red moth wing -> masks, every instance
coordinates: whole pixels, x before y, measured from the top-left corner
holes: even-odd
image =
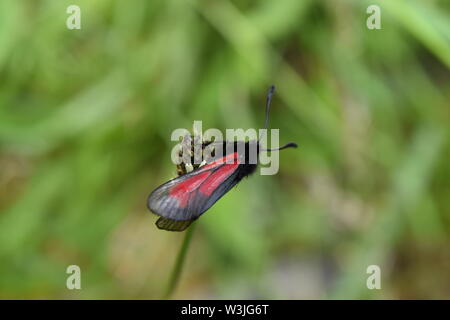
[[[196,191],[200,185],[204,183],[207,178],[209,178],[212,173],[211,170],[206,170],[206,171],[198,173],[188,178],[183,181],[178,182],[178,184],[174,185],[169,191],[169,196],[178,200],[178,207],[185,208],[187,205],[192,192]]]
[[[191,172],[171,180],[154,190],[150,195],[148,199],[148,208],[153,212],[161,217],[157,224],[160,228],[172,230],[184,230],[190,223],[186,224],[175,223],[169,220],[182,221],[193,220],[197,218],[208,209],[240,180],[239,175],[240,161],[237,151],[203,166]],[[173,226],[183,226],[183,229],[180,229]]]

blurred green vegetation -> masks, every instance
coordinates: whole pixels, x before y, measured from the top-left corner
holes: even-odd
[[[265,93],[270,83],[278,86],[272,109],[271,126],[280,129],[281,142],[296,141],[301,148],[280,153],[280,172],[274,176],[254,176],[242,182],[199,219],[175,298],[263,298],[267,299],[340,298],[450,298],[450,81],[450,2],[445,0],[314,1],[310,0],[255,1],[69,0],[27,1],[1,0],[0,11],[0,298],[160,298],[184,234],[160,231],[153,225],[157,218],[146,210],[146,196],[157,186],[177,174],[170,160],[170,133],[176,128],[191,128],[193,120],[203,120],[204,128],[245,128],[262,126]],[[73,263],[82,269],[82,290],[66,290],[66,268]],[[366,7],[377,3],[382,9],[382,30],[366,29]],[[366,289],[367,265],[379,265],[382,271],[382,290]],[[66,8],[72,4],[80,5],[82,30],[66,29]]]

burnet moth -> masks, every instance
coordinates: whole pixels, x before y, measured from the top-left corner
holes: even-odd
[[[298,146],[294,143],[289,143],[279,148],[273,149],[263,149],[259,141],[252,140],[247,142],[241,141],[219,141],[203,143],[202,148],[215,145],[221,147],[221,152],[218,152],[204,164],[187,173],[179,168],[179,176],[163,184],[154,190],[148,197],[147,205],[150,210],[160,217],[156,223],[158,228],[171,231],[183,231],[231,189],[245,177],[253,173],[257,167],[257,161],[250,161],[251,154],[256,152],[256,159],[260,151],[275,151]],[[271,86],[268,93],[266,101],[265,130],[268,125],[270,106],[275,87]]]

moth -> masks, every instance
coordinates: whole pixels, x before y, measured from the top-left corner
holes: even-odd
[[[276,151],[288,148],[297,148],[296,144],[291,142],[279,148],[271,149],[265,149],[261,146],[260,141],[217,141],[205,143],[209,146],[221,147],[221,152],[206,163],[163,184],[155,189],[148,197],[147,203],[148,209],[160,217],[156,223],[158,228],[171,231],[183,231],[194,221],[198,218],[231,189],[243,179],[253,173],[257,167],[257,162],[250,159],[252,154],[258,156],[260,152]],[[275,86],[271,86],[267,95],[266,102],[265,129],[267,129],[269,117],[269,113],[272,97],[275,91]]]

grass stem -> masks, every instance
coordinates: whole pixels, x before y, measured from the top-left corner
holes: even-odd
[[[166,290],[163,296],[163,299],[169,299],[172,295],[177,286],[181,275],[185,260],[186,255],[192,238],[193,232],[195,228],[196,223],[193,223],[187,230],[181,247],[179,251],[173,268],[171,274]]]

